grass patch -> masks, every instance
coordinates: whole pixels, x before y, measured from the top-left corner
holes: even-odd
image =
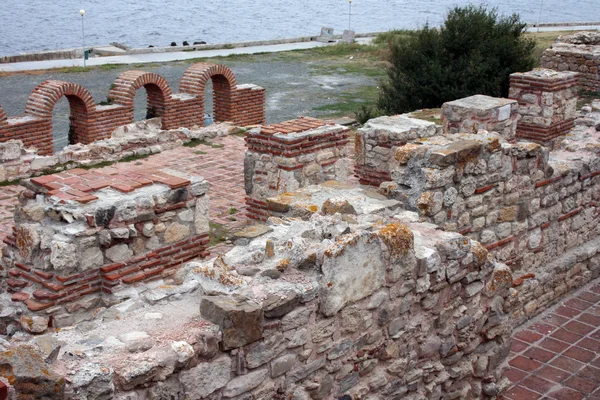
[[[99,68],[104,71],[106,71],[118,69],[128,65],[125,64],[107,64],[103,65],[100,65]]]
[[[232,215],[236,214],[238,211],[235,207],[231,207],[229,210],[229,214]]]
[[[138,154],[134,154],[123,158],[118,161],[121,162],[130,162],[148,158],[151,155],[149,154],[142,154],[144,155]]]
[[[208,153],[203,151],[197,150],[199,151],[194,151],[194,154],[203,155],[208,154]]]
[[[184,143],[183,146],[192,148],[197,146],[202,145],[208,146],[212,148],[222,148],[225,146],[222,144],[218,144],[208,141],[204,139],[193,139],[189,141]]]
[[[579,98],[577,104],[577,109],[579,109],[583,106],[592,103],[594,99],[595,100],[600,99],[600,92],[588,91],[583,90],[579,91]]]
[[[81,168],[87,170],[95,169],[100,168],[107,167],[112,165],[115,163],[112,161],[103,161],[95,164],[78,166]]]
[[[309,68],[312,68],[311,75],[330,75],[353,74],[369,77],[379,78],[385,76],[386,73],[385,68],[385,64],[382,62],[366,62],[362,60],[357,60],[357,62],[336,64],[332,65],[313,65]]]
[[[0,182],[0,187],[4,187],[18,185],[21,181],[20,179],[17,179],[13,180],[8,180]]]
[[[359,111],[362,105],[375,103],[378,95],[378,88],[372,85],[359,87],[354,90],[341,93],[336,97],[336,102],[313,108],[313,111],[319,112],[325,114],[329,117],[334,117],[349,116],[354,117],[355,112]]]
[[[433,109],[425,109],[417,111],[412,112],[410,116],[413,118],[420,119],[438,124],[441,124],[441,108],[437,108]]]
[[[227,228],[223,225],[215,222],[209,221],[209,238],[210,236],[209,247],[211,247],[220,244],[227,240],[227,236],[229,232]]]
[[[72,67],[64,67],[60,68],[52,69],[52,72],[63,73],[67,74],[70,73],[80,73],[89,72],[95,68],[88,67],[88,68],[84,67],[74,66]]]

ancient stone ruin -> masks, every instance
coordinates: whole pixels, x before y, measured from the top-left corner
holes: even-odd
[[[596,32],[581,32],[571,35],[560,36],[554,44],[544,52],[541,62],[541,67],[552,69],[558,71],[569,71],[579,73],[581,88],[592,92],[600,90],[600,33]]]
[[[77,168],[25,179],[14,216],[15,230],[5,241],[0,272],[0,335],[0,368],[0,395],[12,399],[312,399],[496,399],[509,384],[504,375],[513,329],[600,275],[600,130],[600,101],[586,106],[576,118],[571,108],[577,98],[571,84],[575,75],[538,71],[512,76],[511,100],[477,96],[444,104],[441,126],[405,115],[374,118],[356,132],[353,149],[348,128],[309,117],[250,129],[245,134],[244,176],[249,216],[261,222],[236,232],[232,249],[216,257],[209,255],[209,185],[201,176],[124,164],[92,169]],[[153,121],[145,124],[152,134],[133,133],[146,139],[137,149],[168,143],[175,146],[199,133],[194,129],[159,130]],[[121,154],[132,140],[122,127],[112,137],[80,149],[88,155],[95,149],[119,148],[110,155]],[[0,156],[12,167],[25,156],[22,144],[7,141]],[[532,124],[540,135],[527,140]]]
[[[0,105],[0,142],[16,139],[21,140],[26,147],[35,147],[40,155],[51,155],[53,151],[52,124],[52,113],[55,105],[63,96],[68,99],[70,107],[70,144],[89,144],[95,141],[109,138],[114,130],[121,126],[134,122],[133,102],[137,90],[143,87],[147,92],[147,115],[161,117],[162,129],[190,128],[204,125],[204,89],[208,81],[212,79],[214,104],[214,122],[231,122],[240,126],[265,123],[265,89],[254,85],[238,85],[235,76],[231,70],[225,66],[203,63],[197,63],[188,68],[183,75],[180,85],[180,93],[173,93],[165,79],[157,74],[143,71],[128,71],[121,74],[112,85],[106,104],[96,104],[88,91],[78,84],[53,80],[45,81],[35,88],[27,101],[24,115],[8,118]]]

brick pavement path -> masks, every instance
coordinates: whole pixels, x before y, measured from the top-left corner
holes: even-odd
[[[514,334],[508,368],[504,375],[514,384],[501,398],[513,400],[547,399],[568,400],[592,399],[600,400],[600,281],[597,280],[547,311]]]

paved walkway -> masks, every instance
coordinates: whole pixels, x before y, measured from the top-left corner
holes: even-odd
[[[242,47],[227,49],[187,51],[156,53],[151,53],[131,55],[111,56],[90,58],[87,62],[87,66],[95,66],[111,64],[127,64],[156,63],[167,62],[200,58],[208,58],[221,57],[240,54],[274,53],[295,50],[300,50],[332,45],[329,43],[325,43],[314,41],[302,42],[256,46]],[[14,72],[34,70],[43,70],[66,67],[83,66],[83,60],[79,58],[77,59],[66,59],[24,62],[0,64],[0,72]],[[355,41],[362,44],[371,42],[373,38],[359,38]]]
[[[518,400],[551,399],[563,400],[600,399],[600,281],[597,280],[547,311],[514,334],[509,364],[510,368],[504,373],[514,385],[504,394],[503,399]]]

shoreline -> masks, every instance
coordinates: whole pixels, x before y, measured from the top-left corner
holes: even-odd
[[[242,42],[207,44],[180,46],[147,47],[129,48],[125,45],[115,44],[89,46],[93,54],[93,58],[112,56],[121,56],[162,53],[185,52],[232,49],[250,47],[313,42],[318,41],[319,35],[290,38]],[[83,48],[77,48],[61,49],[23,53],[14,55],[0,56],[0,65],[27,62],[61,60],[83,58]],[[565,22],[563,23],[531,23],[526,25],[529,31],[536,29],[545,31],[568,30],[600,29],[600,22]],[[367,38],[376,36],[384,31],[376,32],[356,33],[355,38]],[[332,39],[340,40],[342,35],[332,35]]]

